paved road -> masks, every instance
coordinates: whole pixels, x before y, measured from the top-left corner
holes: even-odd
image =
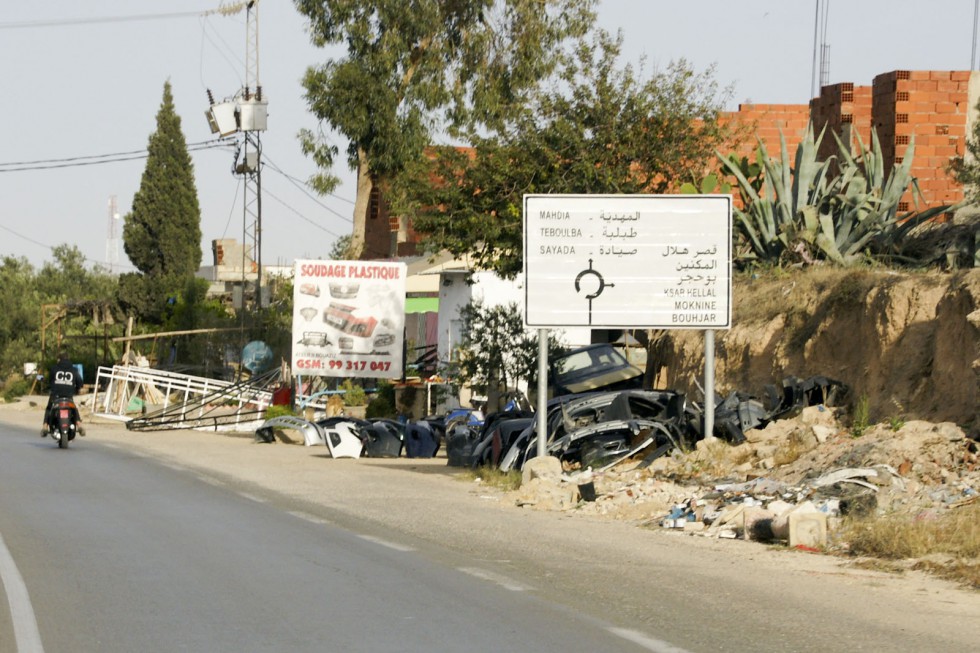
[[[443,460],[331,460],[323,450],[194,432],[130,433],[116,426],[89,425],[90,435],[63,452],[34,433],[39,414],[0,412],[0,536],[10,558],[0,557],[6,598],[0,593],[0,651],[33,650],[29,614],[36,615],[36,636],[45,651],[652,651],[825,651],[830,650],[971,651],[980,637],[980,597],[918,576],[904,577],[844,568],[834,559],[775,550],[750,543],[669,536],[628,525],[518,509],[497,495],[452,478]]]
[[[168,467],[88,439],[63,452],[24,429],[2,428],[0,444],[0,531],[27,589],[39,635],[20,634],[21,647],[42,643],[44,651],[382,651],[635,651],[643,649],[608,630],[610,625],[543,600],[517,582],[441,551],[419,551],[410,545],[340,529],[325,518],[267,494],[249,492],[183,469]],[[3,628],[0,650],[15,650],[16,628]]]

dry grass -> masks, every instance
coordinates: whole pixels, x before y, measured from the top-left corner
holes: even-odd
[[[780,444],[773,457],[774,461],[777,466],[787,465],[796,461],[805,453],[812,448],[806,445],[804,434],[798,433],[792,433],[785,441]]]
[[[471,482],[479,481],[484,485],[504,491],[511,491],[519,489],[522,481],[522,472],[514,470],[503,472],[494,466],[483,466],[475,469],[466,469],[459,476],[460,479]]]
[[[980,589],[980,502],[974,502],[937,514],[923,514],[917,517],[901,515],[889,515],[867,519],[847,520],[839,535],[847,543],[850,554],[888,560],[916,560],[912,568],[925,570],[976,589]]]

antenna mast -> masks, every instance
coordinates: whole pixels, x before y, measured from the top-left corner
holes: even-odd
[[[109,274],[114,273],[114,267],[118,264],[119,258],[119,241],[117,233],[117,224],[120,218],[117,206],[117,195],[111,195],[108,201],[108,218],[106,248],[106,262]]]

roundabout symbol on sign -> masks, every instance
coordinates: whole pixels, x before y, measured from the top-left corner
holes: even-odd
[[[597,271],[592,268],[593,259],[589,258],[589,267],[578,274],[575,279],[575,288],[576,292],[582,292],[582,279],[587,276],[595,278],[596,284],[595,290],[586,294],[585,297],[588,301],[588,324],[592,325],[592,300],[600,296],[603,291],[606,287],[615,287],[614,283],[606,283],[602,275]]]

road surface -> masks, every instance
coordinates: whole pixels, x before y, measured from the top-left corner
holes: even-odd
[[[830,650],[971,651],[980,637],[980,596],[916,574],[901,576],[846,567],[837,559],[798,553],[753,543],[688,537],[569,514],[536,512],[514,506],[503,494],[460,480],[444,459],[332,460],[323,448],[257,443],[248,438],[200,432],[128,432],[117,424],[89,424],[89,435],[64,452],[36,434],[41,410],[0,407],[0,569],[5,593],[0,594],[0,651],[406,651],[825,651]]]

